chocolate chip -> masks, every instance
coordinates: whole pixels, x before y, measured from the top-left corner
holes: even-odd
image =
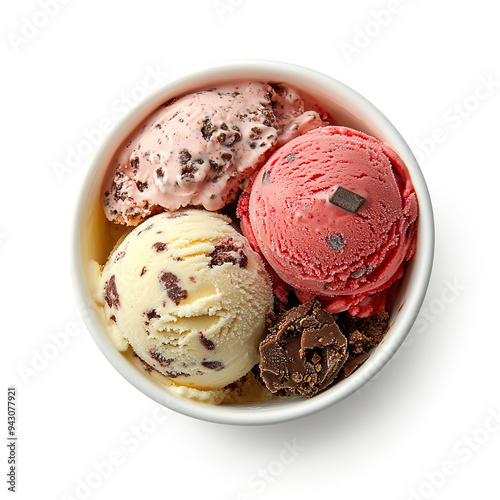
[[[149,270],[145,267],[143,267],[140,274],[141,277]]]
[[[114,261],[115,263],[120,260],[125,256],[125,251],[121,251],[117,253],[115,258]]]
[[[136,181],[136,185],[138,190],[141,192],[148,188],[148,182],[146,181],[147,182]]]
[[[272,110],[264,109],[262,112],[262,113],[265,118],[263,122],[264,125],[271,127],[274,125],[274,121],[275,117],[273,112]]]
[[[327,237],[327,242],[328,246],[335,250],[340,251],[344,250],[345,244],[344,240],[341,234],[332,234]]]
[[[156,169],[156,174],[158,178],[162,179],[164,176],[164,172],[162,168],[160,167]]]
[[[116,317],[115,315],[111,315],[109,319],[114,322],[116,323]]]
[[[169,298],[178,306],[182,300],[187,298],[188,294],[187,290],[183,289],[178,285],[179,279],[177,276],[170,272],[166,271],[162,271],[159,276],[159,280],[161,284],[164,288]]]
[[[139,161],[140,163],[139,157],[136,156],[135,158],[130,161],[131,167],[134,174],[137,173],[139,166]]]
[[[143,313],[147,316],[148,320],[154,319],[156,318],[160,318],[160,317],[157,313],[156,309],[154,309],[152,310],[145,313]]]
[[[149,353],[152,359],[156,360],[162,367],[165,367],[172,363],[175,360],[172,358],[165,358],[163,354],[161,352],[151,349],[150,348]]]
[[[203,137],[206,141],[209,141],[216,128],[212,123],[209,117],[207,117],[202,121],[203,125],[201,129],[201,133]]]
[[[247,267],[248,259],[244,251],[243,243],[234,241],[231,237],[227,237],[215,244],[213,252],[210,255],[210,267],[220,266],[226,263],[230,263],[234,265],[238,265],[242,268]]]
[[[158,253],[166,250],[167,249],[167,245],[166,244],[161,242],[157,242],[152,245],[152,248]]]
[[[189,161],[188,163],[184,165],[181,171],[181,180],[184,182],[192,182],[194,179],[194,174],[198,171],[198,167],[196,166],[194,161]]]
[[[117,291],[115,275],[112,275],[109,280],[105,283],[104,290],[104,297],[107,304],[109,308],[113,308],[118,309],[120,305],[119,295]]]
[[[183,149],[179,154],[179,161],[181,164],[182,165],[186,165],[189,161],[191,158],[191,154],[185,149]]]
[[[262,183],[263,185],[268,184],[270,184],[271,181],[270,176],[270,172],[266,170],[264,170],[262,178]]]
[[[249,134],[249,138],[253,140],[257,140],[261,138],[262,133],[262,129],[261,129],[258,127],[252,127],[251,129],[251,133]]]
[[[224,166],[223,164],[219,164],[215,161],[213,160],[209,160],[209,164],[210,164],[212,170],[218,174],[222,172]]]
[[[213,350],[215,347],[215,345],[213,341],[205,337],[203,333],[201,332],[199,332],[199,338],[202,345],[208,350]]]
[[[220,361],[207,361],[205,360],[201,362],[202,366],[212,370],[219,371],[223,369],[224,368],[224,364]]]
[[[329,199],[329,202],[343,209],[352,213],[355,213],[360,207],[365,200],[365,198],[339,185]]]

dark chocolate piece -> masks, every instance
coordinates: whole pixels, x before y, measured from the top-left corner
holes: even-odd
[[[341,234],[332,234],[327,237],[327,242],[328,246],[335,250],[340,251],[344,250],[345,243],[343,238]]]
[[[114,260],[115,263],[120,260],[125,256],[125,251],[121,251],[117,253]]]
[[[213,341],[205,337],[203,333],[201,332],[199,332],[199,338],[201,343],[207,350],[211,350],[215,349],[215,345]]]
[[[330,385],[334,380],[347,359],[347,340],[338,327],[333,316],[324,310],[318,301],[314,300],[288,310],[278,316],[271,314],[268,318],[268,333],[260,345],[261,360],[259,365],[262,379],[269,390],[274,393],[281,391],[288,395],[303,395],[309,397],[313,396]]]
[[[109,308],[113,308],[118,309],[120,305],[120,301],[118,291],[117,291],[115,275],[112,275],[109,280],[105,283],[104,290],[104,297],[107,304]]]
[[[150,348],[149,353],[152,359],[156,360],[162,367],[165,367],[172,363],[175,360],[172,358],[165,358],[161,352],[151,349]]]
[[[176,305],[180,304],[181,300],[187,298],[188,294],[187,290],[183,289],[178,285],[179,279],[177,276],[170,272],[166,271],[162,271],[159,276],[160,283],[164,288],[168,296]]]
[[[152,248],[158,253],[166,250],[167,246],[166,244],[161,242],[157,242],[152,245]]]
[[[343,209],[352,213],[355,213],[360,207],[365,200],[365,198],[341,186],[340,185],[330,197],[329,202]]]
[[[230,263],[234,265],[238,265],[242,268],[247,267],[248,259],[244,251],[243,244],[240,242],[234,241],[230,236],[219,241],[214,247],[214,251],[210,254],[210,267],[220,266],[226,263]]]
[[[201,362],[202,366],[212,370],[219,371],[223,369],[224,368],[224,364],[220,361],[209,361],[205,360]]]
[[[152,310],[145,313],[143,313],[147,316],[148,320],[150,320],[156,318],[160,318],[160,315],[158,315],[156,309],[154,309]]]

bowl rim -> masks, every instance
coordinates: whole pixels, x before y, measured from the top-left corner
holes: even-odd
[[[209,64],[193,69],[167,81],[152,92],[117,121],[98,146],[90,159],[76,200],[73,221],[71,272],[79,311],[88,330],[104,356],[125,379],[147,396],[166,407],[179,413],[208,422],[237,425],[253,425],[274,424],[301,418],[323,410],[341,401],[358,390],[378,373],[394,355],[409,333],[423,303],[430,279],[433,264],[435,231],[432,205],[428,189],[422,172],[415,157],[399,132],[383,113],[364,97],[350,87],[330,76],[313,69],[285,62],[269,60],[243,59]],[[350,113],[357,112],[361,114],[365,123],[379,129],[384,137],[391,137],[390,145],[403,159],[407,166],[419,203],[417,251],[412,260],[413,270],[405,301],[383,342],[374,351],[363,365],[350,376],[322,393],[310,399],[301,399],[301,404],[280,406],[279,401],[269,402],[263,407],[256,409],[253,404],[217,405],[204,404],[177,396],[160,387],[144,373],[138,372],[116,348],[96,318],[96,305],[86,287],[81,251],[81,228],[86,215],[85,206],[86,197],[95,176],[99,175],[99,160],[120,136],[122,141],[139,122],[169,98],[191,91],[174,90],[193,84],[191,90],[216,82],[247,78],[252,75],[251,80],[257,80],[267,74],[267,81],[293,80],[291,84],[300,88],[300,82],[313,82],[313,86],[324,88],[335,97],[334,102],[340,101],[349,103]]]

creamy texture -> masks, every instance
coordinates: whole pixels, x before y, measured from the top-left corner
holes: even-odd
[[[160,214],[149,219],[130,233],[114,249],[102,271],[100,293],[97,299],[104,307],[104,312],[118,347],[125,351],[129,346],[145,363],[173,381],[175,385],[203,389],[222,388],[244,376],[259,361],[258,346],[264,334],[266,314],[272,309],[273,297],[268,277],[258,256],[249,246],[244,236],[236,232],[227,217],[202,210],[192,209]]]
[[[328,311],[335,312],[349,309],[358,315],[377,314],[384,306],[384,301],[365,301],[369,296],[386,289],[403,274],[403,263],[413,255],[415,246],[415,223],[417,216],[417,200],[405,166],[393,151],[379,141],[360,132],[341,127],[324,127],[308,133],[286,144],[271,157],[255,178],[246,205],[249,211],[239,210],[243,231],[253,242],[280,278],[294,287],[300,300],[309,300],[313,297],[329,298]],[[346,204],[343,208],[331,200],[343,191]]]
[[[135,226],[148,216],[166,209],[173,210],[190,205],[200,205],[211,211],[218,210],[235,199],[242,185],[263,163],[277,146],[316,127],[325,125],[327,116],[309,97],[305,101],[295,89],[285,85],[275,86],[259,82],[236,82],[194,92],[168,102],[150,116],[124,141],[111,162],[112,176],[104,194],[104,208],[108,220]]]

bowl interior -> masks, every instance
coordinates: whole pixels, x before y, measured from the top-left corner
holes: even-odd
[[[430,276],[433,254],[433,221],[431,205],[426,185],[416,160],[404,140],[384,115],[365,99],[347,86],[323,74],[304,68],[287,64],[262,61],[244,61],[217,65],[171,81],[153,93],[115,126],[94,156],[78,202],[75,235],[75,283],[83,317],[94,339],[106,357],[125,378],[143,392],[161,404],[186,415],[209,421],[233,424],[256,424],[275,423],[305,416],[339,401],[358,389],[385,365],[408,334],[422,303]],[[178,397],[168,392],[144,372],[129,362],[127,357],[118,352],[108,335],[103,316],[92,299],[92,273],[88,271],[90,259],[104,264],[114,244],[127,229],[111,223],[105,218],[101,204],[104,180],[113,154],[124,139],[142,120],[168,99],[211,85],[241,79],[288,83],[316,98],[328,112],[336,124],[358,129],[385,142],[399,154],[408,167],[419,201],[418,241],[416,253],[409,265],[392,308],[389,330],[383,341],[373,352],[368,360],[351,376],[311,399],[295,398],[258,403],[212,406]]]

